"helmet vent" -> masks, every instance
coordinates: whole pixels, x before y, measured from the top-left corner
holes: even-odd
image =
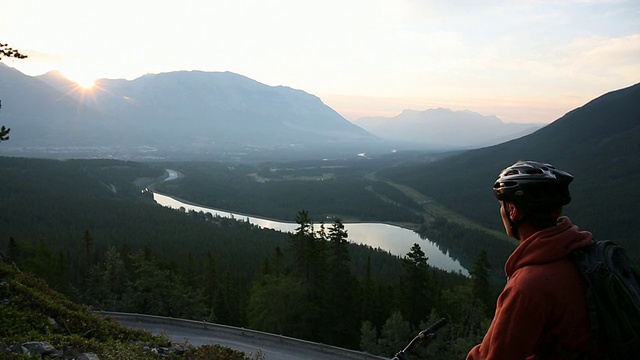
[[[568,204],[571,200],[568,185],[573,180],[573,176],[563,171],[558,170],[553,166],[549,164],[532,161],[519,161],[501,172],[498,178],[494,183],[493,190],[495,195],[499,200],[510,201],[516,201],[522,204],[540,206],[544,205],[555,206]]]

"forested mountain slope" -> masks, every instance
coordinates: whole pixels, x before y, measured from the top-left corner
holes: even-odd
[[[636,220],[636,214],[640,212],[640,187],[640,107],[640,83],[630,87],[608,93],[568,113],[549,125],[525,137],[494,146],[466,152],[456,156],[425,165],[408,167],[396,167],[379,173],[379,175],[410,186],[471,219],[496,229],[501,229],[497,203],[491,191],[491,186],[502,169],[521,159],[548,162],[574,175],[575,179],[571,186],[573,201],[564,210],[578,225],[593,232],[597,237],[613,239],[625,245],[635,258],[640,260],[640,224]]]
[[[260,260],[269,255],[278,246],[285,248],[288,242],[287,234],[265,229],[258,229],[248,223],[219,219],[217,225],[202,221],[202,216],[183,214],[157,205],[149,195],[141,192],[145,185],[162,178],[165,168],[137,162],[112,160],[55,160],[0,157],[0,196],[5,210],[0,213],[0,249],[6,249],[10,237],[23,242],[36,243],[41,240],[50,245],[55,254],[62,250],[71,254],[84,251],[84,234],[88,231],[92,238],[92,252],[103,253],[111,246],[127,246],[134,250],[146,248],[163,261],[178,261],[192,255],[204,256],[208,251],[216,256],[221,270],[241,269],[245,282],[258,272]],[[292,210],[288,221],[294,221],[296,212]],[[380,264],[379,269],[384,272],[385,265]]]
[[[452,321],[441,346],[433,347],[431,351],[455,348],[444,352],[456,358],[468,351],[467,344],[478,342],[492,311],[496,293],[490,285],[486,255],[479,254],[474,278],[431,268],[419,244],[413,246],[405,258],[399,259],[383,251],[348,243],[338,221],[321,232],[314,230],[305,212],[300,212],[295,220],[301,226],[293,235],[258,228],[246,222],[212,217],[201,213],[185,213],[157,206],[140,188],[160,179],[165,167],[114,160],[72,160],[62,161],[0,157],[0,195],[4,208],[0,215],[0,249],[22,270],[38,274],[53,288],[63,292],[74,300],[102,310],[124,311],[211,321],[381,354],[391,354],[403,345],[423,323],[432,322],[440,314],[450,314]]]
[[[311,161],[230,166],[223,163],[204,163],[188,162],[172,163],[170,167],[185,175],[174,181],[164,182],[153,186],[157,191],[196,203],[220,209],[290,222],[295,209],[305,209],[319,222],[330,223],[335,217],[347,222],[377,222],[390,223],[418,230],[420,235],[435,242],[441,250],[460,262],[465,268],[470,269],[479,252],[491,248],[487,255],[494,275],[502,277],[501,265],[515,245],[503,240],[507,237],[502,233],[485,231],[476,225],[467,223],[462,226],[450,221],[456,214],[446,210],[435,210],[431,204],[413,196],[411,192],[375,178],[375,171],[412,158],[412,154],[399,154],[393,159],[366,159],[323,161]]]
[[[212,251],[221,253],[239,251],[245,254],[249,251],[256,251],[253,256],[270,252],[274,244],[282,244],[287,240],[283,235],[264,233],[260,238],[277,240],[276,242],[258,241],[249,250],[225,239],[237,237],[248,229],[219,229],[157,205],[132,182],[139,178],[156,178],[163,175],[164,170],[139,163],[110,160],[73,160],[63,161],[0,157],[0,197],[6,207],[0,219],[4,243],[10,236],[22,240],[41,238],[52,244],[55,250],[76,248],[81,245],[84,232],[88,230],[93,238],[96,252],[104,252],[109,245],[119,246],[125,244],[135,249],[147,246],[160,256],[194,253],[198,253],[202,242],[207,241]]]

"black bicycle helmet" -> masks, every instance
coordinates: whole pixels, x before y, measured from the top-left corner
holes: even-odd
[[[573,180],[573,176],[566,172],[556,169],[553,165],[532,161],[519,161],[502,171],[493,186],[493,190],[495,195],[498,199],[522,205],[535,207],[560,206],[568,204],[571,200],[570,193],[568,187],[569,183]]]

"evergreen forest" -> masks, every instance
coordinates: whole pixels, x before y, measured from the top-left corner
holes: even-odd
[[[500,284],[492,274],[498,266],[486,251],[468,252],[470,277],[433,268],[418,242],[401,258],[379,249],[353,244],[344,228],[343,219],[412,223],[428,232],[451,232],[457,236],[479,232],[432,214],[426,217],[406,193],[366,175],[372,171],[359,166],[318,169],[304,166],[268,167],[206,163],[174,164],[147,163],[113,160],[56,160],[0,158],[0,197],[4,206],[0,220],[0,250],[21,269],[42,278],[49,286],[77,302],[99,310],[134,312],[208,321],[260,330],[391,357],[420,330],[443,316],[451,320],[432,345],[423,350],[433,359],[458,359],[482,338],[490,320]],[[203,203],[210,201],[185,193],[198,180],[207,189],[207,181],[222,199],[225,195],[241,211],[260,215],[260,206],[242,208],[232,197],[239,196],[236,187],[248,184],[279,184],[292,191],[272,194],[267,187],[256,187],[265,197],[261,204],[270,203],[282,213],[262,213],[272,217],[287,217],[298,225],[293,234],[260,228],[241,220],[214,217],[209,214],[172,210],[155,204],[146,187]],[[161,182],[167,168],[178,169],[182,176],[176,181]],[[327,205],[341,197],[353,206],[333,207]],[[206,180],[199,180],[195,167],[210,174]],[[396,209],[391,220],[383,216],[386,208]],[[302,185],[293,185],[297,180],[310,186],[306,196]],[[454,241],[444,247],[455,249]],[[311,184],[328,184],[325,189]]]

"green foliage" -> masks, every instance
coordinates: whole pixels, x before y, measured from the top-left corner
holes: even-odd
[[[426,266],[426,255],[417,247],[403,260],[382,250],[350,243],[339,218],[327,227],[321,223],[313,230],[310,212],[304,211],[298,214],[299,231],[291,235],[258,228],[244,221],[220,218],[196,212],[180,212],[160,207],[139,190],[163,174],[163,168],[144,164],[107,160],[60,161],[0,158],[0,196],[11,211],[0,216],[7,242],[5,247],[19,267],[34,271],[51,285],[78,301],[98,309],[135,312],[196,319],[252,328],[355,349],[366,340],[360,334],[364,320],[369,323],[369,343],[392,345],[384,329],[400,322],[389,318],[400,310],[413,332],[435,312],[456,314],[455,328],[473,329],[452,333],[446,344],[460,346],[473,341],[486,321],[485,309],[472,299],[471,288],[470,280],[459,274],[440,271]],[[387,203],[395,195],[381,191],[373,197]],[[26,316],[23,324],[39,325],[40,319]],[[228,179],[233,185],[237,178],[231,175]],[[314,176],[310,169],[304,176]]]
[[[360,349],[367,352],[376,354],[381,352],[378,347],[378,336],[376,328],[370,321],[363,321],[360,331],[361,333],[360,345]]]
[[[464,227],[443,217],[437,217],[429,223],[424,223],[425,216],[423,206],[395,187],[383,181],[374,180],[372,174],[380,170],[377,164],[364,165],[348,162],[337,164],[321,162],[308,162],[295,164],[234,165],[215,163],[188,163],[170,164],[186,175],[177,181],[165,182],[156,186],[156,190],[213,207],[232,211],[288,221],[294,216],[290,209],[305,209],[317,219],[337,218],[362,221],[373,221],[421,224],[420,233],[424,236],[436,240],[440,248],[462,263],[467,268],[471,267],[479,250],[492,249],[489,253],[491,263],[502,264],[514,247],[507,239],[477,228]],[[359,277],[363,276],[365,257],[354,258],[354,262],[361,262],[353,270]],[[492,276],[502,276],[499,267],[495,267]]]
[[[471,277],[472,295],[473,298],[479,300],[481,304],[485,307],[487,315],[490,316],[494,310],[495,297],[492,293],[492,287],[490,286],[489,277],[490,264],[488,260],[486,251],[482,250],[479,254],[470,273]]]
[[[348,348],[357,348],[359,340],[358,326],[360,322],[361,302],[359,289],[360,285],[350,269],[350,258],[347,243],[348,235],[340,219],[336,219],[329,229],[328,236],[328,265],[327,269],[328,277],[325,295],[327,303],[324,319],[327,324],[324,337],[329,343]]]
[[[363,221],[382,221],[421,222],[423,218],[415,213],[415,203],[404,195],[383,183],[367,179],[365,175],[373,170],[354,166],[333,166],[324,162],[283,168],[276,165],[264,165],[260,166],[240,165],[232,166],[216,163],[189,163],[171,164],[172,167],[188,175],[176,181],[159,184],[155,187],[158,191],[171,194],[184,199],[197,199],[198,203],[217,208],[264,217],[288,221],[295,215],[291,209],[306,209],[318,218],[330,218],[357,219]]]
[[[187,349],[184,354],[184,358],[187,359],[218,360],[243,360],[247,359],[258,360],[265,360],[266,358],[263,353],[259,351],[255,354],[249,354],[248,356],[241,352],[217,345],[203,345],[199,347]]]
[[[88,307],[75,304],[57,292],[50,290],[44,282],[30,274],[19,271],[13,266],[0,260],[0,279],[3,283],[0,297],[7,303],[0,307],[1,315],[0,337],[7,345],[16,342],[30,341],[36,338],[48,341],[54,346],[80,342],[84,344],[86,351],[99,352],[103,345],[128,339],[135,341],[159,341],[146,332],[128,329],[92,313]],[[55,323],[48,320],[53,319]]]
[[[421,321],[427,319],[437,299],[431,282],[429,265],[427,263],[427,257],[418,244],[414,244],[407,255],[402,260],[404,271],[400,279],[400,284],[398,288],[399,295],[398,296],[399,308],[404,318],[408,319],[415,328]]]
[[[45,341],[57,348],[72,347],[97,354],[101,359],[153,359],[158,357],[142,350],[144,344],[167,346],[167,339],[142,330],[129,329],[112,320],[104,318],[94,313],[89,307],[72,302],[61,294],[50,289],[45,282],[29,273],[18,270],[13,264],[0,259],[0,300],[4,303],[0,307],[0,349],[4,349],[15,343],[30,341]],[[198,347],[187,347],[183,355],[171,354],[171,359],[199,359],[240,360],[247,359],[264,360],[263,354],[259,353],[254,356],[216,345]]]
[[[384,200],[402,206],[406,207],[414,211],[418,212],[422,212],[423,210],[422,206],[407,196],[396,188],[384,182],[379,181],[372,184],[371,186],[371,190],[380,197]]]
[[[143,164],[108,160],[57,161],[30,159],[0,158],[0,197],[7,208],[14,210],[1,213],[0,225],[6,237],[0,240],[1,249],[8,249],[11,236],[14,250],[20,250],[25,261],[33,261],[33,267],[42,267],[35,273],[47,277],[40,259],[57,265],[61,262],[75,271],[65,271],[71,282],[78,280],[73,277],[89,272],[87,249],[92,257],[89,261],[99,261],[111,245],[119,248],[125,245],[135,252],[148,247],[161,263],[183,261],[190,252],[200,268],[205,269],[207,252],[216,258],[216,270],[238,272],[238,281],[246,288],[260,268],[253,259],[262,258],[276,247],[286,244],[288,235],[271,230],[263,230],[247,223],[229,219],[208,217],[200,213],[181,213],[156,205],[133,183],[138,179],[158,177],[164,170]],[[35,260],[30,260],[42,241],[48,248],[49,254],[40,252]],[[57,289],[67,291],[64,281],[59,284],[50,283]],[[88,233],[91,238],[90,244],[84,238]]]
[[[493,233],[474,228],[467,227],[442,217],[436,217],[434,220],[421,226],[418,232],[423,238],[437,239],[438,246],[445,253],[455,254],[455,258],[460,259],[461,264],[467,269],[471,268],[476,260],[479,253],[483,251],[486,253],[488,264],[498,264],[490,269],[492,278],[504,278],[502,266],[515,247],[515,244],[510,241],[506,235],[502,236],[497,236]]]
[[[415,335],[408,321],[404,320],[404,319],[400,312],[393,312],[385,323],[381,330],[381,335],[371,349],[364,349],[367,351],[383,356],[390,357],[404,348],[407,344]]]
[[[308,294],[309,289],[300,278],[289,276],[274,277],[270,275],[266,275],[257,280],[252,286],[248,309],[249,327],[262,331],[302,338],[310,338],[310,333],[308,326],[309,307]]]

